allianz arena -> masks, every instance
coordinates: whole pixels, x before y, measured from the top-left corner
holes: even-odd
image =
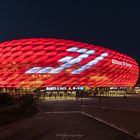
[[[135,60],[130,57],[116,51],[105,48],[98,46],[80,42],[68,40],[59,39],[39,38],[34,38],[30,39],[24,39],[2,42],[4,43],[0,43],[0,87],[3,88],[11,88],[9,87],[18,88],[26,87],[33,88],[53,86],[79,86],[102,87],[113,87],[111,86],[120,87],[131,87],[135,85],[137,81],[138,77],[139,71],[138,65]]]

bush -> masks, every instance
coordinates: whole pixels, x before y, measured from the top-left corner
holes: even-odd
[[[13,98],[10,94],[6,93],[0,93],[0,106],[6,106],[13,105],[15,101],[14,96]]]
[[[19,105],[11,105],[13,106],[4,107],[4,108],[0,110],[0,126],[13,122],[21,119],[32,115],[34,113],[30,114],[32,113],[28,114],[30,113],[25,113],[21,108]]]
[[[0,126],[3,125],[4,125],[8,123],[13,122],[26,117],[31,116],[34,114],[38,112],[37,107],[37,98],[35,98],[35,96],[31,94],[27,94],[23,95],[22,96],[17,98],[13,96],[9,96],[11,95],[7,93],[1,93],[0,96],[0,106],[1,104],[0,113]]]
[[[37,111],[37,99],[33,96],[35,95],[30,94],[26,94],[24,95],[18,99],[18,102],[22,109],[26,112],[32,112]]]

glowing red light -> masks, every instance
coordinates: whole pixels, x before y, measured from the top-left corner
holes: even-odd
[[[0,44],[0,87],[34,87],[61,86],[91,86],[95,87],[126,86],[132,86],[137,82],[139,72],[138,65],[135,60],[125,55],[118,52],[101,47],[85,43],[78,42],[74,41],[59,39],[50,39],[43,38],[39,39],[25,39],[9,41],[1,43]]]

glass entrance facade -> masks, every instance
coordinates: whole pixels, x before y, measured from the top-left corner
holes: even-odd
[[[40,99],[51,100],[55,100],[56,98],[56,100],[71,99],[75,99],[76,97],[76,93],[78,92],[74,91],[44,91],[40,93],[39,97]]]

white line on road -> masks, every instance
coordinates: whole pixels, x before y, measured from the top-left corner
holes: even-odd
[[[56,114],[63,113],[61,114],[74,113],[81,113],[81,111],[58,111],[56,112],[44,112],[47,114]]]

